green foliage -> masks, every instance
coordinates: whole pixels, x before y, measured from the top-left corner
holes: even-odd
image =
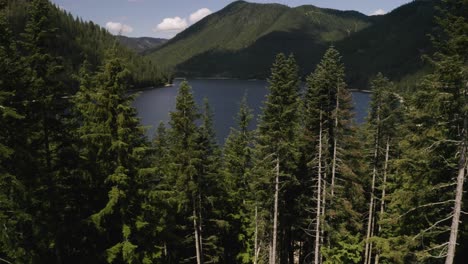
[[[140,156],[145,154],[145,144],[143,134],[143,130],[139,125],[135,110],[131,105],[133,97],[127,95],[130,76],[129,72],[120,59],[115,58],[108,61],[99,73],[92,77],[87,73],[85,64],[82,70],[82,85],[75,99],[77,112],[80,114],[82,126],[78,130],[82,141],[86,147],[83,154],[88,162],[92,163],[95,170],[91,171],[91,177],[101,184],[97,187],[108,191],[108,198],[103,207],[94,212],[91,219],[100,232],[117,232],[121,230],[121,237],[117,236],[107,241],[106,245],[110,247],[107,251],[107,261],[112,263],[117,260],[132,264],[136,256],[135,252],[138,247],[131,242],[134,238],[132,230],[141,226],[135,216],[139,211],[139,207],[134,205],[134,201],[140,197],[136,189],[140,186],[139,169],[144,167]]]
[[[339,52],[331,46],[326,52],[314,72],[307,78],[307,88],[304,99],[304,131],[302,149],[302,168],[308,177],[302,179],[303,185],[314,190],[318,180],[318,173],[321,172],[323,190],[319,198],[318,191],[312,192],[313,196],[308,197],[312,191],[306,190],[302,198],[305,208],[315,208],[317,199],[321,199],[325,208],[321,214],[321,225],[323,240],[320,251],[326,261],[340,263],[356,263],[360,261],[362,248],[356,246],[356,241],[359,241],[362,227],[359,210],[362,203],[362,184],[358,176],[361,169],[358,161],[359,151],[359,144],[356,139],[355,132],[352,121],[352,108],[350,95],[346,88],[344,69]],[[315,216],[305,214],[302,223],[307,231]],[[314,245],[312,238],[305,237],[306,241]],[[317,156],[321,150],[321,157]],[[321,161],[318,165],[319,157]]]
[[[287,57],[283,54],[278,54],[272,67],[268,85],[269,92],[264,103],[263,110],[256,133],[253,157],[252,179],[253,205],[258,211],[258,219],[255,219],[252,209],[250,213],[251,222],[259,226],[257,234],[258,238],[262,243],[259,247],[262,252],[258,259],[266,258],[268,243],[272,243],[274,236],[272,228],[275,215],[278,219],[277,242],[282,241],[282,233],[292,228],[295,218],[290,210],[294,208],[294,199],[297,194],[293,191],[297,186],[296,171],[299,154],[298,149],[299,114],[298,112],[300,103],[299,96],[299,80],[297,64],[293,56]],[[279,181],[278,202],[278,212],[274,211],[275,182],[277,177]],[[277,252],[279,259],[287,247],[277,247]],[[284,238],[287,244],[291,242]]]
[[[444,258],[446,251],[455,194],[453,179],[458,173],[459,166],[467,166],[459,161],[466,137],[464,133],[466,121],[466,63],[467,57],[466,48],[467,42],[466,33],[467,25],[465,13],[468,6],[466,1],[442,1],[441,16],[438,20],[440,27],[435,46],[438,50],[430,60],[434,71],[423,79],[416,92],[407,95],[404,102],[408,105],[405,117],[406,121],[399,133],[405,135],[398,145],[402,152],[396,161],[395,181],[391,186],[392,190],[391,199],[388,206],[388,214],[384,216],[384,224],[390,228],[385,235],[389,237],[383,245],[391,248],[385,253],[391,261],[401,263],[416,262],[439,263],[433,257]],[[407,247],[399,254],[391,253],[400,249],[402,244]],[[463,257],[463,253],[460,253],[459,262]]]
[[[70,90],[66,92],[75,92],[78,88],[78,82],[71,77],[75,74],[77,74],[82,63],[86,59],[92,66],[92,70],[96,70],[107,58],[107,51],[113,49],[117,49],[119,54],[126,62],[132,73],[129,89],[163,85],[167,80],[168,74],[158,69],[157,65],[145,58],[134,53],[118,43],[117,38],[108,33],[105,29],[92,22],[84,22],[82,19],[73,17],[72,14],[65,11],[47,1],[42,1],[43,8],[47,8],[47,13],[41,18],[37,16],[36,20],[42,19],[42,23],[47,21],[50,30],[49,37],[53,37],[53,41],[48,41],[44,47],[50,55],[61,57],[60,65],[64,68],[59,80],[62,80]],[[30,5],[30,1],[18,0],[7,0],[8,19],[13,26],[13,36],[16,40],[26,29],[26,22],[29,18],[26,12]]]
[[[22,240],[22,235],[18,232],[18,228],[31,220],[30,215],[27,214],[24,209],[25,198],[23,194],[25,187],[19,175],[15,173],[11,170],[11,166],[14,162],[14,157],[20,153],[25,146],[17,143],[16,136],[21,136],[21,132],[15,135],[13,131],[17,130],[17,123],[25,118],[21,113],[23,109],[17,109],[18,105],[13,104],[20,98],[15,91],[24,87],[25,81],[23,76],[26,72],[23,66],[23,62],[20,58],[16,51],[16,44],[11,38],[11,32],[4,18],[4,6],[0,4],[0,122],[2,126],[0,133],[0,225],[3,227],[0,233],[0,255],[9,261],[18,260],[18,262],[29,262],[31,257],[28,253]]]
[[[255,209],[253,207],[252,191],[250,187],[251,180],[249,172],[252,167],[252,148],[253,134],[249,129],[249,125],[253,117],[251,109],[247,105],[247,99],[245,95],[240,105],[240,109],[236,119],[238,127],[232,129],[226,141],[223,151],[223,175],[225,179],[228,206],[227,210],[230,228],[233,232],[231,236],[230,241],[225,247],[232,259],[235,259],[241,263],[250,263],[253,261],[254,251],[253,237],[254,229],[252,218]]]
[[[360,241],[361,238],[359,234],[353,234],[347,231],[345,226],[341,229],[336,238],[338,242],[336,247],[330,247],[324,248],[322,253],[325,258],[324,264],[331,264],[335,263],[339,264],[352,263],[361,263],[361,254],[363,250],[362,242],[361,244]]]
[[[213,127],[213,113],[207,100],[199,108],[187,82],[181,84],[168,128],[161,123],[152,142],[147,141],[132,104],[134,96],[127,92],[133,85],[162,80],[150,63],[122,49],[108,33],[91,23],[84,23],[60,11],[45,0],[0,0],[0,188],[0,261],[10,263],[194,263],[197,239],[201,263],[267,263],[272,245],[275,213],[277,217],[276,248],[279,263],[310,263],[314,250],[317,200],[324,202],[318,218],[320,251],[323,263],[361,263],[364,248],[363,231],[367,210],[366,197],[373,195],[382,205],[382,212],[376,209],[373,229],[371,263],[379,256],[380,263],[440,263],[447,243],[454,193],[453,179],[463,162],[459,151],[466,151],[467,36],[465,0],[444,0],[438,21],[441,26],[435,46],[439,51],[428,60],[433,70],[412,93],[404,93],[380,73],[370,82],[373,92],[367,124],[358,130],[354,126],[350,94],[346,87],[345,69],[338,50],[330,47],[307,80],[304,96],[300,94],[300,71],[293,56],[278,55],[271,69],[267,96],[257,131],[248,130],[253,116],[244,98],[237,117],[238,127],[233,128],[223,148],[218,145]],[[229,37],[239,30],[244,31],[229,47],[238,51],[250,45],[258,45],[265,36],[287,36],[295,30],[321,28],[310,35],[325,45],[345,39],[347,24],[356,21],[358,29],[348,39],[371,33],[374,26],[397,19],[403,21],[417,10],[417,18],[424,17],[432,7],[432,2],[416,1],[380,18],[368,18],[357,13],[326,10],[305,6],[292,9],[279,5],[261,5],[238,2],[198,23],[161,49],[196,36],[203,28],[224,18],[233,25]],[[456,261],[463,263],[468,225],[462,215]],[[376,189],[369,195],[371,172],[374,167],[376,174]],[[133,74],[138,64],[148,69],[143,75]],[[319,169],[322,180],[322,197],[317,192]],[[241,30],[249,19],[255,19],[250,30]],[[185,50],[188,55],[199,47]],[[266,7],[272,10],[258,16]],[[312,68],[314,59],[306,58]],[[275,193],[279,201],[275,210]],[[206,36],[217,37],[210,31]]]

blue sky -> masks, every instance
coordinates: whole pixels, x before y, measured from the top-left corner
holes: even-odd
[[[217,11],[233,1],[231,0],[52,0],[52,2],[76,16],[78,16],[86,20],[90,20],[106,28],[113,34],[120,32],[125,36],[138,37],[144,36],[155,37],[170,38],[187,27],[209,14]],[[269,3],[280,3],[293,7],[307,4],[311,4],[316,6],[344,10],[355,10],[368,15],[375,14],[382,14],[411,1],[412,0],[253,0],[248,2]]]

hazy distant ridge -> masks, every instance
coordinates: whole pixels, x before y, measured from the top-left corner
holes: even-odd
[[[135,38],[123,36],[117,36],[117,38],[121,44],[133,50],[138,53],[143,53],[148,50],[158,47],[167,42],[167,39],[157,38],[145,37],[141,37]]]

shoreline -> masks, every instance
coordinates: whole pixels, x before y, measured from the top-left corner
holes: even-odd
[[[134,89],[129,90],[129,92],[135,93],[136,92],[145,91],[154,89],[163,88],[173,87],[175,86],[174,82],[176,81],[189,80],[191,79],[196,80],[229,80],[250,81],[266,81],[268,80],[258,79],[242,79],[238,78],[218,77],[199,77],[187,78],[181,77],[178,77],[174,78],[172,83],[168,83],[163,85],[164,86],[158,86],[142,88]],[[348,88],[348,91],[353,92],[368,93],[372,93],[372,90],[364,89]]]

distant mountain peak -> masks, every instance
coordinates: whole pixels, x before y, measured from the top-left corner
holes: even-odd
[[[281,4],[264,4],[236,1],[185,30],[147,56],[162,64],[162,68],[174,68],[177,75],[197,77],[214,77],[261,78],[268,76],[269,68],[275,55],[280,52],[295,54],[303,74],[307,74],[311,72],[327,47],[334,45],[342,51],[344,62],[350,65],[349,80],[351,84],[360,86],[367,85],[367,78],[380,70],[390,77],[400,77],[420,68],[420,54],[418,50],[427,50],[429,43],[427,35],[432,29],[433,12],[435,0],[419,0],[406,4],[385,15],[376,17],[366,15],[356,11],[345,11],[318,7],[311,5],[304,5],[292,8]]]

